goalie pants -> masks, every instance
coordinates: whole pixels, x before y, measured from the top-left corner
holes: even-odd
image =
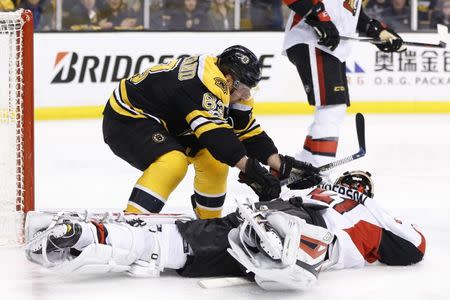
[[[104,140],[116,155],[143,172],[134,187],[128,202],[127,212],[140,213],[157,213],[161,211],[172,192],[185,176],[189,164],[193,164],[195,170],[193,203],[194,209],[198,217],[203,219],[220,217],[225,197],[228,172],[228,166],[215,159],[206,148],[199,149],[192,158],[185,154],[186,148],[173,136],[167,130],[162,124],[152,119],[136,119],[123,117],[114,112],[108,102],[104,111],[103,128]]]
[[[231,229],[238,227],[240,223],[237,218],[236,213],[232,213],[222,218],[209,220],[197,220],[186,222],[177,222],[178,229],[183,238],[189,245],[193,252],[193,256],[189,255],[185,266],[177,271],[181,276],[190,277],[233,276],[249,276],[238,261],[237,261],[226,251],[230,246],[228,239],[228,234]],[[326,227],[325,222],[316,206],[304,207],[300,198],[291,198],[288,202],[280,199],[269,202],[263,202],[257,203],[257,206],[264,205],[271,209],[278,210],[302,218],[309,224]]]

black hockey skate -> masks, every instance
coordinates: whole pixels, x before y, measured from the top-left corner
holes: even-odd
[[[51,228],[42,230],[37,232],[33,238],[29,246],[31,251],[36,254],[42,254],[43,245],[46,241],[46,253],[52,252],[58,250],[71,247],[77,243],[81,236],[82,230],[82,226],[78,223],[74,223],[69,220],[65,220],[60,224],[58,224]]]

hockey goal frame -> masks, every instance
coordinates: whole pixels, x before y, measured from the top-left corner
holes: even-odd
[[[32,12],[28,10],[24,10],[22,13],[22,17],[25,22],[22,29],[23,33],[23,44],[27,47],[22,47],[23,54],[22,65],[23,70],[22,74],[23,90],[23,113],[22,120],[20,125],[23,133],[23,168],[24,172],[23,185],[23,211],[26,213],[35,208],[34,195],[34,57],[34,41],[33,37],[34,31],[33,27],[34,25]],[[16,204],[16,209],[18,208]]]
[[[34,53],[33,36],[34,32],[33,15],[31,11],[22,9],[14,12],[3,12],[0,17],[5,23],[0,22],[7,32],[12,32],[16,39],[16,41],[8,57],[10,58],[8,70],[10,80],[9,84],[10,86],[8,103],[10,103],[12,97],[17,100],[16,107],[10,113],[15,114],[16,148],[15,160],[16,170],[15,212],[13,204],[9,210],[2,212],[7,213],[16,214],[16,241],[9,239],[3,240],[0,235],[0,246],[19,244],[24,243],[24,218],[28,211],[34,210],[35,206],[34,181],[34,79],[34,61],[33,57]],[[8,22],[15,19],[18,23],[9,28]],[[9,201],[6,199],[2,199],[0,194],[0,201]],[[10,197],[11,204],[15,198]],[[9,231],[3,231],[4,235]],[[11,79],[15,76],[15,81]]]

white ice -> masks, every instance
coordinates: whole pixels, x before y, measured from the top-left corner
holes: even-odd
[[[155,279],[136,279],[121,275],[110,275],[98,277],[61,276],[52,273],[26,260],[21,249],[0,249],[0,299],[184,299],[301,299],[429,299],[450,299],[450,285],[448,273],[450,269],[450,144],[450,115],[366,115],[366,132],[367,156],[338,169],[333,176],[349,169],[359,169],[371,171],[375,182],[375,198],[396,216],[408,219],[419,225],[427,239],[427,249],[424,261],[415,266],[405,267],[369,266],[365,268],[321,273],[317,285],[311,290],[300,292],[265,292],[254,284],[244,286],[206,290],[197,285],[198,280],[181,278],[174,272],[168,272]],[[107,146],[103,143],[100,120],[82,121],[60,121],[36,122],[36,205],[38,209],[81,208],[120,210],[124,208],[134,182],[139,176],[139,172],[114,156]],[[281,153],[292,155],[302,146],[307,127],[313,116],[265,117],[258,118],[263,127],[274,139]],[[172,195],[164,212],[190,212],[190,196],[192,192],[192,171]],[[342,128],[338,157],[342,157],[355,152],[357,147],[353,116],[348,115]],[[236,182],[237,172],[232,171],[229,177],[229,188],[225,212],[234,210],[233,198],[253,196],[249,188]]]

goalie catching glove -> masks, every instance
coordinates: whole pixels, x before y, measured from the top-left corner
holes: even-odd
[[[316,282],[327,252],[328,246],[333,241],[334,235],[324,228],[306,223],[303,219],[281,212],[269,210],[262,205],[258,211],[251,204],[238,203],[238,213],[241,218],[241,224],[238,228],[232,229],[228,235],[231,248],[227,251],[250,272],[255,273],[255,281],[264,289],[270,290],[303,289],[309,288]]]
[[[375,46],[380,50],[384,52],[401,52],[406,50],[406,48],[403,44],[403,39],[394,31],[388,27],[384,24],[375,19],[371,19],[367,26],[366,31],[367,36],[375,39],[381,41],[381,43],[375,43]]]

